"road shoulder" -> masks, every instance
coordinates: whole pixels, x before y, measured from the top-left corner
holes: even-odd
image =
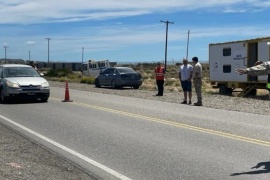
[[[71,163],[47,150],[40,146],[21,136],[15,132],[0,124],[0,175],[0,179],[15,179],[19,180],[40,179],[74,180],[93,180],[94,178],[79,169]]]

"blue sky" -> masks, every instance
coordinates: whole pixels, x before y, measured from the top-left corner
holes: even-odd
[[[169,24],[168,29],[167,61],[180,62],[182,58],[187,56],[187,48],[188,30],[190,30],[189,50],[188,57],[198,56],[200,61],[208,61],[208,49],[209,43],[214,43],[257,38],[270,36],[270,0],[147,0],[54,0],[0,0],[0,42],[3,48],[0,52],[0,58],[7,58],[28,60],[30,50],[30,59],[48,62],[48,41],[44,38],[50,38],[50,61],[81,62],[83,54],[83,60],[96,59],[96,60],[107,59],[118,62],[151,62],[164,61],[165,55],[166,24],[159,20],[174,22],[174,24]]]

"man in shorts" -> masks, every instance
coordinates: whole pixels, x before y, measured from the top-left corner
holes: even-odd
[[[189,64],[188,65],[188,60],[184,59],[183,60],[183,65],[180,66],[179,71],[179,78],[184,94],[184,98],[183,102],[180,103],[185,104],[191,104],[192,92],[192,85],[191,81],[193,72],[193,66]],[[189,97],[189,101],[187,103],[187,96]]]

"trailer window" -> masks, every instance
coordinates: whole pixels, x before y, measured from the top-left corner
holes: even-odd
[[[223,65],[223,73],[231,73],[231,65]]]
[[[231,48],[224,48],[223,51],[223,56],[231,56]]]
[[[104,67],[106,67],[105,64],[106,63],[99,63],[98,62],[99,68]]]
[[[86,71],[87,69],[87,64],[83,64],[83,71]]]
[[[96,64],[91,64],[90,63],[89,68],[92,69],[96,68]]]

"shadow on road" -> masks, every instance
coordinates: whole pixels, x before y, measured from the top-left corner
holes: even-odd
[[[264,166],[263,170],[258,170],[243,172],[239,173],[235,173],[231,174],[231,176],[246,175],[248,174],[251,175],[261,174],[270,173],[270,161],[266,162],[261,162],[259,163],[255,166],[250,169],[257,169],[263,166]]]

